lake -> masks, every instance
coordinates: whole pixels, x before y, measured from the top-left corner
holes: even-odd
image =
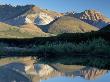
[[[66,65],[58,63],[54,64],[45,64],[36,62],[35,60],[30,57],[25,57],[27,58],[14,58],[0,59],[0,82],[110,82],[110,74],[109,70],[104,69],[100,69],[92,67],[76,65]]]

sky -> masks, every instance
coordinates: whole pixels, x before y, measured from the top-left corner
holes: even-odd
[[[94,9],[102,13],[106,16],[110,18],[110,0],[0,0],[0,4],[5,4],[20,5],[33,4],[39,7],[46,9],[53,10],[59,12],[65,12],[70,11],[81,12],[85,10],[92,9]]]

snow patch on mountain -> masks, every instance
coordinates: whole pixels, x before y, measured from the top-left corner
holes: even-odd
[[[34,22],[38,25],[46,25],[50,23],[50,22],[54,20],[54,18],[50,16],[45,13],[43,13],[41,12],[37,17]]]
[[[27,16],[25,19],[25,23],[33,23]]]

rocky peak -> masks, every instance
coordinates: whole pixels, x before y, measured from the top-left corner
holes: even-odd
[[[83,19],[88,19],[94,21],[104,21],[107,22],[105,23],[110,22],[110,19],[108,19],[99,12],[95,10],[84,10],[86,11],[82,12],[80,18]]]
[[[36,6],[32,6],[31,9],[31,14],[33,11],[34,15],[35,13],[39,13],[43,10],[42,9]]]
[[[42,8],[37,7],[34,5],[19,6],[14,6],[6,5],[2,5],[4,6],[0,6],[0,22],[4,22],[8,24],[16,26],[20,26],[24,24],[33,24],[31,23],[39,25],[44,25],[48,24],[54,20],[56,20],[54,19],[61,16],[61,14],[56,12],[45,9],[40,9]]]
[[[34,22],[38,25],[44,25],[49,24],[52,20],[53,22],[54,18],[45,13],[41,12],[40,13],[37,18],[36,18]]]
[[[67,14],[67,15],[75,17],[81,20],[94,26],[100,28],[102,28],[109,24],[110,24],[110,19],[103,15],[102,13],[95,10],[86,10],[80,13],[77,13],[71,12]]]

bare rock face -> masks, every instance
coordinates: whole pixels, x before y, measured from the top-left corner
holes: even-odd
[[[37,18],[36,18],[34,22],[38,25],[46,25],[50,23],[51,21],[56,20],[54,18],[44,13],[40,13]]]
[[[28,24],[32,23],[38,25],[44,25],[51,24],[49,23],[55,20],[55,19],[60,17],[65,15],[57,12],[56,12],[45,9],[42,9],[33,5],[19,6],[4,5],[0,5],[0,22],[2,22],[15,26],[20,26],[24,24]],[[85,10],[85,11],[80,13],[70,12],[66,13],[66,15],[72,16],[77,18],[87,23],[89,23],[89,24],[99,28],[105,27],[106,25],[110,24],[110,19],[105,16],[99,12],[98,12],[95,10]]]
[[[78,19],[74,17],[68,16],[63,16],[57,19],[57,20],[50,24],[49,23],[49,27],[48,32],[51,33],[55,34],[68,33],[82,33],[87,32],[96,31],[99,29],[93,26]]]
[[[42,9],[33,5],[19,6],[2,5],[0,7],[0,22],[4,22],[11,25],[18,26],[25,24],[29,24],[31,23],[39,25],[44,25],[49,24],[51,21],[56,20],[54,19],[61,16],[61,14],[53,11],[50,11],[46,9]]]
[[[55,19],[55,18],[48,14],[49,13],[46,13],[51,11],[44,12],[44,10],[34,6],[34,8],[33,6],[30,10],[30,11],[29,15],[28,13],[25,19],[25,23],[33,23],[37,25],[44,25],[48,24]]]
[[[107,73],[107,70],[99,69],[95,68],[91,68],[87,69],[87,68],[80,71],[80,76],[84,77],[86,79],[90,80],[94,80],[98,78]]]
[[[70,12],[72,13],[67,13],[68,15],[73,16],[79,19],[92,25],[99,28],[102,28],[109,24],[110,24],[110,19],[105,16],[101,13],[95,10],[85,10],[84,12],[78,13]]]
[[[44,77],[50,75],[48,74],[52,74],[50,73],[54,71],[54,70],[51,66],[43,64],[38,64],[36,65],[36,69],[37,73],[41,76],[39,77]]]
[[[85,79],[90,80],[94,80],[102,76],[108,72],[107,70],[100,69],[89,67],[82,66],[76,65],[71,65],[55,64],[50,65],[46,64],[34,64],[35,61],[30,58],[26,58],[23,62],[22,60],[22,63],[13,63],[7,64],[1,67],[0,68],[1,69],[0,72],[0,81],[5,82],[15,82],[13,81],[20,82],[40,82],[42,80],[47,80],[51,78],[63,76],[67,77],[74,78],[78,76],[83,77]]]

